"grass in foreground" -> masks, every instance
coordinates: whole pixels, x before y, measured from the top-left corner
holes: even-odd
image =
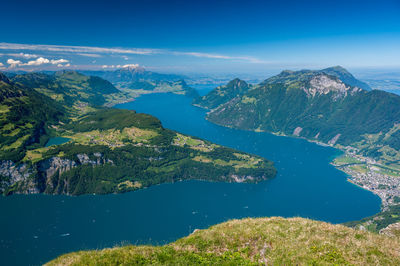
[[[271,264],[283,265],[310,264],[326,265],[331,264],[376,265],[400,265],[400,242],[399,238],[380,235],[369,232],[356,230],[340,225],[336,225],[300,218],[293,218],[287,219],[274,217],[252,219],[234,220],[213,226],[205,230],[199,230],[188,236],[168,245],[160,247],[146,246],[130,246],[92,251],[83,251],[64,255],[48,263],[48,265],[129,265],[134,264],[191,265],[195,264],[210,265],[216,264],[233,265],[248,265]]]

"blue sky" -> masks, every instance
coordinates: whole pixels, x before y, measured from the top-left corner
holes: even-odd
[[[149,69],[165,72],[240,72],[247,73],[278,69],[318,68],[334,65],[342,65],[349,68],[400,68],[400,1],[354,1],[312,1],[215,1],[161,1],[157,0],[123,1],[116,0],[110,1],[29,1],[9,0],[2,4],[2,28],[0,40],[0,69],[24,69],[28,70],[70,68],[83,69],[112,69],[119,66],[139,64]]]

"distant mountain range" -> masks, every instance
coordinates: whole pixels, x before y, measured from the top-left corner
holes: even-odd
[[[334,67],[316,71],[309,70],[293,71],[286,70],[277,75],[267,79],[259,84],[251,86],[238,79],[233,80],[226,85],[218,87],[206,95],[194,101],[196,105],[209,109],[207,119],[215,123],[226,126],[241,129],[272,132],[282,134],[302,137],[329,144],[355,145],[363,149],[366,154],[375,158],[385,159],[388,163],[397,163],[400,157],[397,151],[400,150],[400,126],[400,97],[396,95],[382,91],[372,90],[363,83],[357,80],[342,67]],[[377,135],[372,141],[368,139],[367,135]],[[360,145],[367,141],[369,145]]]
[[[110,71],[87,71],[83,70],[79,72],[89,75],[98,76],[109,81],[113,83],[126,83],[144,81],[176,81],[186,78],[182,75],[168,74],[162,74],[146,70],[145,68],[139,66],[137,67],[123,67],[116,70]]]
[[[182,75],[168,74],[162,74],[146,70],[145,68],[139,66],[135,67],[125,67],[112,71],[79,71],[82,73],[93,76],[97,76],[109,81],[118,88],[124,90],[129,90],[152,92],[169,92],[186,95],[195,98],[199,96],[196,90],[187,85],[187,84],[184,80],[186,77]]]

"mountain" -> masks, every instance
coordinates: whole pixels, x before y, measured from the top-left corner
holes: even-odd
[[[231,81],[226,85],[220,86],[213,90],[203,97],[195,98],[193,102],[194,105],[208,109],[213,109],[222,104],[227,102],[236,97],[243,94],[248,91],[251,87],[244,81],[237,78]]]
[[[109,81],[114,84],[127,83],[142,81],[151,81],[155,82],[162,81],[177,81],[185,78],[184,76],[172,74],[164,74],[148,71],[144,68],[139,66],[133,66],[135,67],[129,66],[131,67],[123,67],[119,69],[112,71],[81,71],[82,73],[95,76],[98,76]]]
[[[121,92],[110,83],[110,82],[95,76],[87,76],[75,71],[59,71],[52,74],[38,73],[30,73],[14,76],[11,81],[34,89],[64,104],[72,105],[78,102],[82,102],[94,105],[103,105],[106,101],[106,95]]]
[[[184,80],[185,76],[170,74],[162,74],[145,70],[143,67],[135,66],[133,67],[123,67],[114,71],[81,71],[84,73],[100,77],[109,81],[118,88],[127,93],[131,93],[135,92],[138,94],[154,92],[154,93],[167,92],[186,95],[186,96],[195,98],[199,96],[196,90],[188,86]]]
[[[181,80],[180,80],[173,82],[167,82],[167,86],[168,85],[172,87],[172,92],[174,92],[178,94],[182,94],[189,97],[194,98],[198,98],[199,96],[198,91],[188,85],[187,84],[182,78]],[[175,92],[174,90],[175,88]]]
[[[367,91],[347,84],[335,76],[328,75],[322,71],[315,71],[303,70],[301,71],[284,71],[279,74],[264,81],[253,89],[226,102],[213,109],[208,115],[209,120],[218,124],[241,129],[266,131],[304,137],[310,139],[332,144],[348,145],[363,140],[365,134],[388,133],[400,120],[400,97],[393,94],[380,91]]]
[[[341,225],[336,225],[300,218],[292,218],[286,219],[277,217],[267,218],[233,220],[213,226],[204,230],[196,230],[191,234],[172,243],[162,246],[133,246],[117,247],[100,250],[84,251],[75,252],[61,256],[45,265],[177,265],[315,265],[400,265],[400,242],[398,238],[348,228]]]
[[[373,90],[372,89],[368,84],[357,79],[349,72],[347,70],[340,66],[336,66],[332,67],[321,70],[321,72],[326,73],[326,74],[338,77],[340,80],[349,85],[354,87],[358,87],[365,90],[369,91]]]
[[[207,116],[208,120],[220,125],[238,129],[270,132],[281,135],[299,137],[336,147],[343,151],[343,155],[333,161],[333,165],[349,175],[349,181],[378,195],[382,201],[382,211],[376,215],[350,224],[362,226],[371,230],[379,230],[391,223],[399,222],[400,206],[399,182],[400,170],[400,96],[379,90],[372,90],[368,91],[345,82],[341,78],[348,82],[348,78],[352,76],[338,66],[327,69],[314,71],[310,70],[291,71],[286,70],[275,76],[269,78],[244,93],[217,103],[216,107],[211,105],[211,109]],[[222,100],[224,92],[220,87],[209,93]],[[360,84],[354,81],[350,78],[352,84]]]
[[[50,75],[33,73],[14,76],[11,81],[4,75],[0,73],[0,123],[1,127],[0,148],[0,193],[7,195],[17,193],[41,193],[78,195],[90,193],[104,194],[131,191],[161,183],[192,179],[231,182],[257,182],[274,177],[276,172],[271,162],[261,157],[244,153],[163,128],[160,121],[152,116],[131,111],[95,106],[106,99],[97,96],[118,91],[110,83],[97,77],[90,77],[74,72],[67,71]],[[58,145],[46,146],[47,141],[53,137],[64,137],[68,142]],[[70,102],[74,104],[87,103],[80,112],[70,112]],[[179,86],[186,86],[181,81]]]
[[[43,144],[46,140],[45,136],[49,125],[56,123],[64,119],[65,108],[48,97],[33,90],[12,82],[2,73],[0,73],[0,160],[7,159],[17,161],[22,159],[28,146],[35,147],[35,144],[41,143]]]

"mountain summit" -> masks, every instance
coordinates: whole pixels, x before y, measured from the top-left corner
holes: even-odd
[[[351,86],[358,87],[365,90],[369,91],[373,89],[367,84],[357,79],[349,72],[344,68],[340,66],[333,66],[335,67],[330,67],[322,70],[320,71],[329,75],[335,76],[345,83]]]

